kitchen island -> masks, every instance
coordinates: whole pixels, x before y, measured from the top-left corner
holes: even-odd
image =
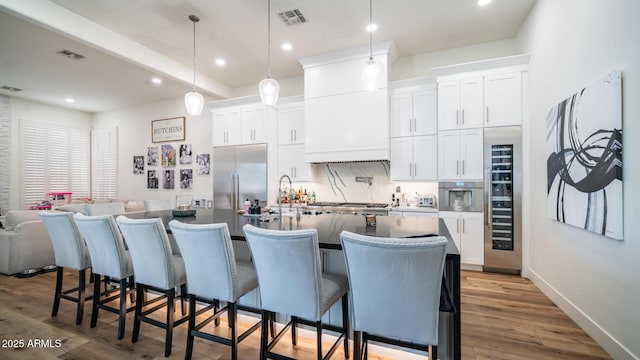
[[[162,218],[169,232],[168,222],[174,219],[182,222],[196,224],[221,223],[227,223],[232,240],[245,241],[242,227],[246,224],[251,224],[258,227],[277,230],[294,230],[315,228],[318,232],[319,246],[324,249],[341,250],[340,233],[345,230],[364,235],[384,237],[413,237],[442,235],[448,239],[444,272],[446,287],[456,308],[455,312],[440,311],[438,355],[442,359],[461,359],[460,277],[460,255],[442,219],[413,216],[379,216],[375,218],[376,226],[367,226],[364,215],[338,214],[301,215],[299,220],[295,217],[284,217],[280,223],[272,214],[268,222],[260,221],[259,217],[245,216],[237,213],[232,210],[220,209],[198,209],[195,216],[187,217],[173,217],[171,210],[148,212],[132,213],[124,215],[131,218]]]

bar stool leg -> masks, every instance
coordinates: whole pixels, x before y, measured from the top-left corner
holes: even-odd
[[[97,325],[97,321],[99,309],[100,299],[100,275],[96,274],[93,275],[94,281],[94,287],[92,307],[91,322],[90,327],[93,328]]]
[[[124,335],[125,324],[126,320],[126,315],[127,305],[126,307],[127,299],[127,295],[128,289],[127,284],[127,280],[128,279],[124,278],[120,280],[120,293],[119,300],[120,302],[119,307],[118,330],[118,339],[122,339]]]
[[[79,271],[78,297],[77,311],[76,318],[76,325],[82,324],[83,317],[85,297],[85,290],[86,274],[85,269]]]
[[[144,285],[137,283],[136,286],[136,305],[135,310],[134,323],[132,337],[132,342],[136,342],[138,341],[140,326],[140,319],[142,311],[142,308],[145,296]]]
[[[172,342],[173,322],[174,324],[175,289],[173,288],[167,291],[167,319],[166,324],[165,349],[165,357],[168,357],[171,353]]]
[[[51,316],[53,317],[57,316],[58,311],[59,307],[63,281],[63,267],[59,266],[57,267],[56,284],[56,285],[54,297],[54,302]]]
[[[194,338],[192,332],[195,328],[196,314],[196,300],[195,295],[191,294],[189,297],[189,316],[188,327],[187,342],[187,346],[185,356],[185,360],[190,360],[192,357]]]

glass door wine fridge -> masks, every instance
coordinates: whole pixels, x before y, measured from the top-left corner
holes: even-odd
[[[484,128],[485,200],[485,239],[484,244],[485,254],[484,271],[492,271],[514,273],[520,273],[522,260],[521,235],[521,200],[522,186],[521,176],[522,172],[521,161],[521,128],[517,126],[508,126],[510,127]]]

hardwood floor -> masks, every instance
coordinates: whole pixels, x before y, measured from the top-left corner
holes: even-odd
[[[462,271],[462,359],[610,359],[608,355],[529,281],[516,276]],[[101,311],[96,329],[90,327],[91,301],[86,303],[83,323],[75,326],[75,304],[62,300],[57,318],[50,317],[55,279],[55,272],[24,279],[0,275],[0,321],[1,359],[154,359],[163,359],[164,333],[162,329],[142,323],[139,342],[131,344],[132,314],[128,314],[125,337],[121,340],[116,339],[117,323],[116,315]],[[292,347],[288,336],[278,344],[277,351],[299,359],[315,359],[314,341],[300,337],[297,347]],[[196,338],[193,359],[230,359],[230,351],[228,347]],[[258,359],[259,335],[258,330],[239,345],[239,359]],[[174,329],[173,351],[169,359],[184,359],[186,339],[186,323]],[[15,349],[5,348],[11,340],[24,340],[24,346]],[[75,283],[76,278],[71,271],[65,273],[65,285]],[[215,330],[225,336],[228,328],[224,322]],[[393,359],[369,353],[369,359]],[[341,347],[332,358],[344,359]],[[43,340],[39,348],[35,340]],[[248,327],[248,323],[240,326]]]

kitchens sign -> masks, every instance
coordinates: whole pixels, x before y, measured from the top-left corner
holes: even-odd
[[[156,120],[152,121],[152,142],[155,143],[159,142],[178,141],[185,140],[185,117],[178,117],[174,118]]]

